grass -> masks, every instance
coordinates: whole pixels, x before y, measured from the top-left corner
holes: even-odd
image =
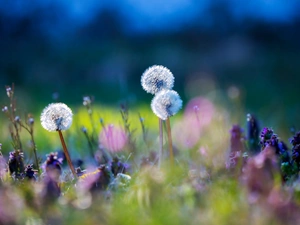
[[[298,209],[300,188],[297,179],[293,181],[293,185],[279,184],[280,193],[276,182],[270,193],[265,194],[251,188],[245,180],[250,179],[246,172],[240,173],[237,167],[231,170],[226,169],[225,165],[230,151],[230,135],[229,131],[233,123],[247,120],[245,113],[241,106],[239,111],[230,112],[223,101],[217,101],[225,96],[215,98],[213,102],[214,110],[211,114],[211,120],[206,124],[202,124],[204,117],[200,116],[201,126],[194,121],[191,125],[186,118],[186,112],[182,112],[172,118],[171,122],[174,153],[174,166],[170,164],[167,138],[163,142],[164,150],[162,163],[160,168],[155,164],[155,160],[151,159],[151,153],[159,151],[158,118],[152,113],[149,105],[130,106],[128,113],[128,118],[120,113],[121,108],[100,104],[93,105],[92,119],[84,106],[74,104],[70,106],[74,114],[72,127],[64,133],[65,140],[73,160],[82,159],[85,163],[81,169],[87,169],[85,177],[76,181],[71,179],[71,174],[65,164],[58,180],[47,180],[47,173],[39,174],[37,182],[31,182],[24,179],[15,180],[6,172],[0,181],[0,224],[144,224],[148,225],[165,224],[286,224],[298,223],[299,219],[292,210],[292,205]],[[131,143],[126,145],[123,150],[117,153],[109,153],[113,156],[118,156],[121,162],[129,166],[125,172],[131,178],[114,177],[103,168],[98,170],[90,156],[89,143],[81,129],[83,125],[87,130],[87,134],[91,135],[94,128],[95,151],[99,150],[98,141],[99,133],[103,131],[103,125],[109,124],[124,127],[130,132]],[[61,144],[57,134],[43,129],[39,121],[40,111],[36,110],[33,114],[35,120],[34,127],[34,133],[39,157],[44,161],[47,154],[61,149]],[[13,150],[10,135],[8,131],[8,121],[1,117],[2,128],[1,133],[2,153],[7,158],[9,152]],[[33,162],[33,154],[28,144],[31,136],[21,129],[21,140],[24,146],[25,164]],[[100,177],[110,180],[105,188],[98,188],[103,184],[104,180],[96,180]],[[194,131],[196,142],[192,145],[187,143]],[[254,203],[250,200],[253,194],[257,194],[260,199]],[[294,192],[294,198],[285,197],[290,192]],[[57,185],[61,191],[57,194],[53,185]],[[277,212],[285,212],[280,206],[291,211],[287,214]],[[256,182],[264,184],[265,180],[257,178]],[[268,173],[269,169],[264,167],[262,174]],[[145,157],[147,166],[141,166]],[[277,198],[285,201],[273,203]],[[249,170],[250,164],[244,167],[245,171]],[[109,169],[111,165],[110,161],[105,167]],[[254,157],[249,157],[249,161],[257,159]],[[139,117],[143,118],[143,127]],[[289,136],[284,130],[284,136]],[[166,137],[166,126],[164,132]],[[294,219],[289,220],[289,216]],[[125,123],[124,118],[128,119]]]

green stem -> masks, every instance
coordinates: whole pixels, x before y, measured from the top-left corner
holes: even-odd
[[[34,134],[30,133],[31,135],[32,142],[33,148],[35,158],[36,166],[39,173],[40,171],[40,170],[37,154],[37,150],[33,135]]]
[[[90,151],[90,154],[93,159],[95,158],[94,153],[93,146],[91,141],[87,133],[84,133],[87,139]]]

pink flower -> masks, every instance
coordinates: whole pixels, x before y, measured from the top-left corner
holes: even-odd
[[[198,126],[202,128],[210,123],[213,117],[215,110],[213,103],[211,101],[204,97],[196,97],[190,100],[185,108],[184,113],[184,118],[191,118],[191,117],[195,119]]]
[[[5,176],[6,172],[6,163],[0,151],[0,178],[4,176]]]
[[[194,147],[198,142],[200,138],[202,131],[196,124],[195,118],[190,117],[192,118],[183,118],[183,120],[176,122],[173,127],[172,130],[174,137],[174,142],[178,147],[183,149],[187,148],[189,149]]]
[[[189,101],[184,111],[184,115],[181,121],[176,122],[172,129],[174,136],[174,143],[181,148],[191,148],[195,147],[197,143],[198,143],[203,131],[203,129],[209,125],[213,117],[215,110],[213,103],[209,100],[203,97],[196,97]]]
[[[114,153],[118,152],[123,150],[123,149],[127,143],[128,139],[126,134],[125,132],[122,128],[118,127],[115,127],[112,123],[104,128],[100,134],[99,138],[100,142],[104,147],[106,149]]]

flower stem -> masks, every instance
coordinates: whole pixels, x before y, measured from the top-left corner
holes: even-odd
[[[94,150],[93,149],[93,145],[91,139],[89,137],[87,132],[84,133],[87,139],[90,152],[91,158],[94,159],[95,159]],[[93,139],[93,136],[92,137]]]
[[[171,130],[170,121],[169,116],[166,121],[167,131],[168,136],[169,152],[171,164],[172,165],[174,164],[174,160],[173,147],[172,141]]]
[[[39,174],[40,171],[38,159],[37,154],[37,149],[33,135],[32,133],[31,136],[32,141],[31,139],[32,142],[34,154],[36,165],[38,172]]]
[[[63,149],[65,155],[69,166],[75,178],[77,178],[77,175],[73,166],[72,163],[69,153],[64,140],[61,130],[58,130],[58,131],[62,145]]]
[[[159,118],[159,152],[158,165],[160,169],[161,166],[163,151],[163,123],[162,119]]]

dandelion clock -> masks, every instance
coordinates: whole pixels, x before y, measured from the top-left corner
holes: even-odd
[[[51,132],[57,131],[59,134],[63,149],[65,155],[69,166],[75,178],[76,177],[77,177],[74,167],[73,167],[71,159],[61,131],[69,129],[72,123],[72,118],[73,116],[72,111],[66,104],[60,103],[54,103],[50,104],[45,108],[41,114],[41,124],[43,128]]]

